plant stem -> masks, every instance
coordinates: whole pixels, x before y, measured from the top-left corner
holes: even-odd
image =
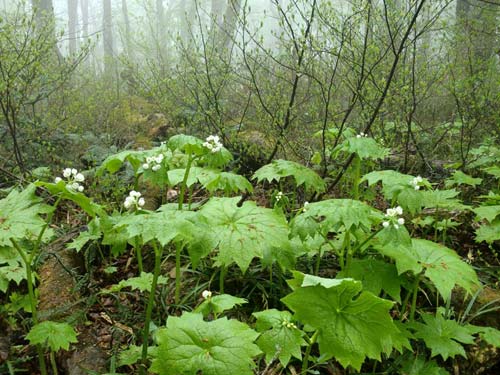
[[[11,242],[16,250],[19,254],[25,264],[25,268],[27,280],[28,294],[32,315],[33,324],[35,325],[38,324],[37,307],[36,302],[36,298],[34,293],[32,273],[31,266],[31,257],[28,257],[24,251],[15,240],[11,238]],[[36,348],[38,356],[40,370],[42,375],[47,375],[47,372],[43,348],[38,344]]]
[[[176,244],[176,255],[175,262],[176,266],[175,273],[175,304],[178,305],[180,300],[181,278],[181,257],[182,245],[179,241]]]
[[[162,247],[158,247],[154,241],[153,246],[155,254],[155,260],[153,278],[149,297],[148,302],[146,309],[146,313],[144,326],[143,337],[143,341],[141,361],[140,372],[141,375],[146,375],[146,371],[148,348],[149,330],[151,318],[158,278],[161,270],[161,260],[163,249]]]
[[[353,170],[354,168],[353,175],[353,199],[358,201],[359,197],[359,188],[360,176],[361,164],[361,160],[357,154],[356,154],[353,160]]]
[[[141,249],[141,245],[140,247],[137,237],[135,240],[134,246],[137,258],[139,273],[140,274],[142,274],[143,270],[142,247]]]
[[[53,374],[54,375],[58,375],[58,373],[57,364],[55,359],[55,355],[54,351],[51,351],[50,354],[50,358],[51,366]]]
[[[301,375],[306,375],[308,367],[308,361],[312,347],[315,344],[319,331],[315,331],[313,335],[309,341],[309,344],[304,355],[303,361],[302,364]]]
[[[224,281],[227,269],[225,268],[227,267],[222,266],[220,271],[219,288],[219,292],[222,294],[224,294]]]
[[[187,182],[190,170],[192,165],[193,159],[193,158],[190,152],[188,155],[188,160],[185,171],[182,183],[181,184],[179,197],[178,204],[178,209],[181,210],[183,209],[184,197],[186,189]]]
[[[317,256],[315,268],[315,275],[318,276],[319,274],[320,265],[321,261],[321,250],[319,250]]]
[[[421,276],[421,274],[420,274],[418,275],[417,276],[414,285],[412,299],[412,303],[410,313],[410,321],[413,321],[414,319],[416,308],[417,297],[419,288],[419,284]]]

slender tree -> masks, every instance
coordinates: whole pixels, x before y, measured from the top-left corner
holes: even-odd
[[[228,0],[228,4],[227,4],[223,22],[222,27],[220,31],[220,43],[221,47],[227,50],[231,48],[233,39],[236,31],[237,26],[238,16],[240,12],[242,4],[242,0]]]
[[[70,54],[74,54],[76,52],[77,40],[77,34],[76,30],[78,14],[78,0],[67,0],[68,12],[68,18],[69,50]]]
[[[111,5],[111,0],[103,0],[103,43],[104,55],[105,73],[108,74],[112,73],[114,50],[113,43],[112,18]]]

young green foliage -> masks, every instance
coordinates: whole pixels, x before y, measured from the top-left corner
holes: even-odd
[[[204,321],[202,314],[192,313],[184,313],[181,317],[170,316],[167,321],[166,329],[160,329],[157,335],[159,346],[151,368],[153,372],[162,375],[195,374],[200,372],[204,375],[224,375],[231,374],[252,375],[255,365],[253,358],[262,352],[253,342],[258,338],[258,333],[249,328],[246,324],[233,320],[222,318],[208,322]]]
[[[25,338],[33,345],[39,344],[43,345],[47,345],[50,350],[54,352],[58,351],[60,349],[69,350],[69,344],[78,342],[76,337],[77,335],[74,329],[69,324],[50,321],[44,321],[33,326]]]
[[[321,177],[312,170],[298,163],[291,161],[279,159],[280,160],[275,160],[271,163],[262,167],[254,173],[253,178],[260,182],[265,179],[269,182],[275,180],[279,182],[282,178],[293,176],[296,186],[304,185],[305,189],[309,191],[319,192],[323,192],[326,187],[325,183]]]
[[[326,359],[333,357],[341,363],[343,367],[351,366],[359,371],[364,360],[368,358],[380,360],[382,352],[390,353],[395,342],[394,337],[399,336],[399,330],[394,324],[389,312],[393,305],[391,301],[385,300],[377,297],[371,293],[362,290],[361,282],[350,279],[326,279],[294,272],[295,278],[290,283],[294,291],[281,300],[295,313],[293,318],[305,324],[319,332],[318,341],[321,357]],[[404,346],[409,347],[409,343],[405,341]]]
[[[286,367],[292,356],[300,360],[302,358],[301,351],[301,347],[306,345],[306,341],[302,337],[304,333],[292,322],[292,314],[287,311],[279,311],[275,309],[262,311],[253,313],[256,318],[256,330],[261,333],[257,341],[257,345],[265,354],[266,362],[270,363],[274,358],[278,358],[283,367]]]
[[[447,320],[439,312],[436,316],[429,314],[422,314],[423,323],[415,322],[409,323],[409,327],[415,331],[414,336],[418,338],[423,339],[427,347],[431,349],[431,357],[439,355],[445,360],[450,357],[454,357],[458,355],[466,357],[465,351],[462,344],[474,344],[474,338],[466,327],[453,320]]]
[[[233,198],[213,198],[203,206],[199,212],[202,218],[209,226],[209,235],[216,244],[218,252],[215,258],[217,264],[226,267],[233,263],[237,264],[242,271],[246,270],[253,258],[263,258],[266,251],[271,249],[284,247],[288,245],[288,225],[283,215],[271,209],[259,207],[254,202],[248,201],[244,202],[241,207],[237,207],[241,197]]]
[[[410,247],[390,243],[383,245],[375,245],[377,251],[384,255],[394,259],[399,274],[407,271],[411,271],[415,274],[423,272],[425,276],[431,280],[444,300],[447,301],[451,296],[452,289],[457,285],[463,287],[466,291],[471,292],[472,287],[479,283],[475,272],[470,265],[461,260],[456,252],[446,247],[428,240],[418,239],[413,239]]]

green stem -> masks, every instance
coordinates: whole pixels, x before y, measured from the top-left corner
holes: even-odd
[[[137,237],[135,240],[134,246],[137,258],[139,273],[140,274],[142,274],[143,270],[143,263],[142,252],[142,248],[139,244]]]
[[[417,298],[419,287],[420,280],[421,274],[417,275],[414,285],[412,299],[412,303],[410,313],[410,321],[413,321],[414,319],[416,308]]]
[[[350,233],[351,232],[347,231],[346,236],[347,245],[346,246],[346,254],[347,256],[345,260],[345,271],[347,276],[349,276],[349,269],[352,262],[353,255],[351,249]]]
[[[31,265],[31,259],[26,255],[22,249],[15,240],[11,238],[10,239],[16,250],[19,253],[25,264],[26,275],[27,279],[28,292],[28,296],[32,313],[33,324],[35,325],[38,324],[37,308],[36,304],[36,300],[34,292]],[[42,347],[38,344],[36,348],[38,356],[40,370],[42,375],[47,375],[47,372],[45,359],[45,355]]]
[[[353,167],[354,171],[353,176],[353,199],[358,201],[359,197],[359,190],[360,176],[361,164],[361,160],[357,154],[354,156],[353,163]]]
[[[190,170],[192,165],[193,159],[191,153],[189,153],[188,156],[188,160],[185,171],[182,183],[181,184],[179,197],[178,204],[178,209],[181,210],[183,209],[184,197],[186,189],[187,182]]]
[[[315,331],[313,335],[309,341],[309,344],[304,355],[304,356],[302,364],[301,375],[306,375],[308,368],[308,362],[311,350],[313,345],[315,344],[319,331]]]
[[[163,249],[162,247],[158,248],[157,244],[153,241],[153,246],[155,254],[155,258],[154,271],[152,283],[147,306],[146,308],[146,312],[143,335],[143,341],[141,361],[140,372],[141,375],[146,375],[147,371],[146,371],[148,351],[149,335],[149,331],[156,290],[158,278],[160,274],[161,268],[161,260]]]
[[[181,257],[182,245],[179,241],[176,244],[176,257],[175,262],[176,260],[175,281],[175,304],[178,305],[180,300],[181,280]]]
[[[58,373],[57,364],[55,359],[55,355],[54,351],[51,351],[50,354],[50,358],[51,366],[53,374],[54,375],[58,375]]]
[[[315,275],[318,276],[319,274],[321,259],[321,250],[319,250],[317,256],[315,268]]]
[[[224,281],[227,270],[226,267],[222,266],[220,272],[219,286],[219,290],[220,294],[224,294]]]

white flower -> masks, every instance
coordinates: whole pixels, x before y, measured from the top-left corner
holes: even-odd
[[[389,219],[388,220],[383,222],[382,224],[384,228],[388,228],[391,224],[393,225],[395,229],[399,229],[400,226],[404,225],[405,221],[404,219],[405,218],[397,217],[402,215],[403,214],[403,210],[401,206],[396,206],[398,207],[386,209],[386,212],[385,217]]]
[[[146,161],[142,164],[142,169],[147,170],[151,167],[151,171],[155,172],[161,169],[161,164],[164,158],[164,155],[160,153],[161,154],[159,154],[155,156],[146,157]]]
[[[86,179],[82,173],[78,173],[77,169],[73,168],[65,168],[62,173],[65,180],[67,180],[66,185],[66,189],[77,192],[83,192],[84,188],[80,183]],[[55,184],[63,181],[63,178],[57,176],[54,180]]]
[[[423,181],[423,178],[420,176],[418,176],[414,178],[409,183],[410,185],[414,187],[415,190],[420,190],[420,183],[424,182]]]
[[[142,195],[139,191],[132,190],[126,198],[123,204],[126,209],[139,209],[139,208],[144,206],[145,204],[145,199],[140,195]]]
[[[356,135],[356,138],[368,137],[368,135],[363,132],[360,132],[360,134]]]
[[[305,201],[304,204],[303,208],[303,212],[306,212],[308,209],[309,202],[307,201]]]
[[[284,194],[282,193],[284,192],[280,191],[276,194],[276,197],[275,195],[276,202],[278,202],[282,199]]]
[[[211,297],[212,296],[212,292],[208,290],[204,290],[202,293],[202,297],[205,299],[207,299]]]
[[[217,153],[218,152],[222,149],[223,145],[220,141],[220,140],[219,136],[215,135],[212,135],[208,136],[203,144],[204,148],[205,147],[213,153]]]

